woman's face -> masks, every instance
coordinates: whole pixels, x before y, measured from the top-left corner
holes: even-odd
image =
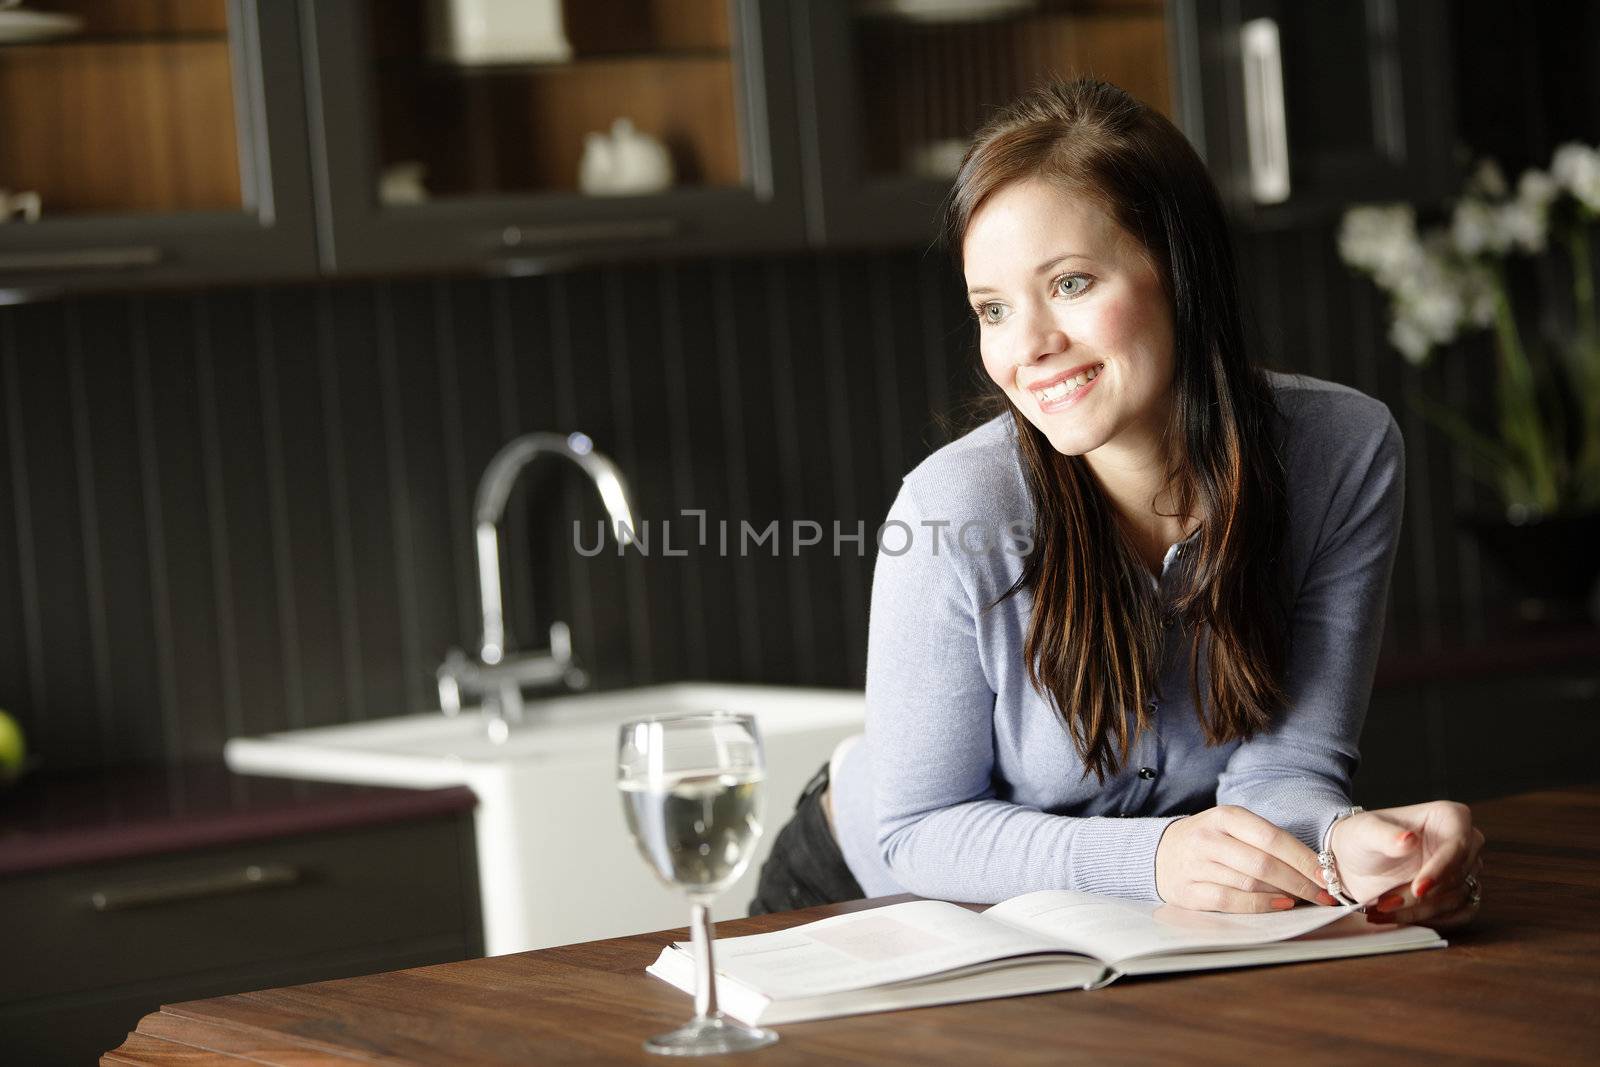
[[[1100,207],[1037,179],[1005,186],[987,198],[970,220],[962,246],[969,300],[979,323],[981,354],[987,374],[1062,454],[1085,455],[1110,443],[1144,449],[1159,442],[1169,409],[1174,371],[1172,304],[1141,246]]]

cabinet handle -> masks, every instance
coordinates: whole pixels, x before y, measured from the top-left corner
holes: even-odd
[[[507,226],[499,234],[499,244],[505,249],[517,249],[528,246],[588,244],[612,241],[665,239],[676,235],[681,230],[680,221],[671,217],[633,220],[611,220],[588,223],[518,226]]]
[[[158,264],[164,258],[162,250],[159,246],[123,246],[6,254],[0,255],[0,271],[59,271],[125,269]]]
[[[292,885],[300,881],[301,872],[293,866],[273,863],[247,865],[238,869],[159,882],[106,888],[90,893],[89,904],[98,912],[127,910]]]
[[[1278,25],[1272,18],[1257,18],[1244,23],[1240,32],[1250,187],[1252,197],[1259,205],[1285,202],[1290,196],[1289,154],[1282,74],[1282,52]]]

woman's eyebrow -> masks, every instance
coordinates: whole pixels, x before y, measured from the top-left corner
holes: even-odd
[[[1076,253],[1064,253],[1041,263],[1035,267],[1033,273],[1039,275],[1047,273],[1068,260],[1077,259],[1090,259],[1087,255]],[[989,286],[980,286],[967,289],[967,295],[972,296],[995,293],[999,291]]]

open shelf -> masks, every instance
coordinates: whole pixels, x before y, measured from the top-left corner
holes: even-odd
[[[608,4],[565,4],[565,32],[575,58],[559,62],[456,64],[429,55],[424,6],[419,0],[401,0],[372,6],[371,24],[381,164],[422,163],[429,196],[575,191],[586,134],[609,130],[614,120],[628,117],[637,130],[663,143],[671,154],[676,186],[737,186],[744,181],[729,10],[723,0],[616,0]]]
[[[899,17],[858,17],[858,76],[863,110],[859,134],[863,159],[869,174],[898,174],[913,170],[918,152],[938,143],[963,145],[992,109],[1044,80],[1091,75],[1113,82],[1170,117],[1172,110],[1164,12],[1158,4],[1098,0],[1094,3],[1055,3],[992,21],[964,23],[923,22]]]

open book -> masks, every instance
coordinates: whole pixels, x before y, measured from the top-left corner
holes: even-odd
[[[782,931],[716,940],[715,951],[720,1008],[749,1024],[772,1024],[1073,988],[1096,989],[1122,976],[1259,965],[1443,947],[1447,943],[1428,927],[1371,925],[1350,907],[1304,907],[1285,912],[1249,915],[1197,912],[1166,905],[1070,891],[1040,891],[1012,898],[978,913],[949,902],[921,900],[832,917]],[[689,993],[694,988],[694,963],[689,943],[669,945],[646,971]]]

